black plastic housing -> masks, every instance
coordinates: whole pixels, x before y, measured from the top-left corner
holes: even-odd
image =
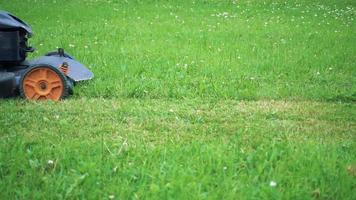
[[[0,98],[4,98],[13,96],[16,88],[15,74],[10,72],[0,72]]]
[[[25,60],[27,56],[27,52],[32,52],[35,50],[31,47],[28,47],[27,43],[28,39],[32,34],[32,30],[30,26],[23,21],[13,15],[9,13],[4,11],[0,11],[0,65],[10,63],[10,64],[15,63],[19,63]]]
[[[15,63],[24,61],[26,58],[29,47],[27,47],[27,39],[25,34],[21,33],[21,31],[1,31],[0,29],[0,62],[3,63],[13,62]]]

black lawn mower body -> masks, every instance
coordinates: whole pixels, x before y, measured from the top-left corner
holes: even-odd
[[[75,82],[89,80],[93,78],[93,73],[82,64],[74,59],[71,55],[66,54],[61,47],[56,51],[50,52],[43,56],[32,60],[26,60],[28,53],[34,52],[34,48],[28,46],[28,40],[33,34],[31,27],[26,23],[8,12],[0,11],[0,98],[11,97],[19,95],[27,99],[45,99],[60,100],[72,93],[73,86]]]

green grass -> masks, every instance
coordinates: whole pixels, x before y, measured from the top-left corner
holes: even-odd
[[[119,98],[125,97],[148,98],[192,98],[201,97],[205,98],[244,99],[280,99],[346,101],[355,101],[356,95],[355,69],[356,51],[353,45],[356,43],[355,2],[335,0],[321,1],[269,1],[264,5],[260,0],[250,1],[239,1],[235,4],[230,1],[199,1],[195,3],[179,1],[122,1],[49,1],[45,0],[13,1],[9,3],[3,0],[0,7],[18,15],[33,26],[35,33],[32,43],[39,51],[33,56],[38,56],[58,47],[62,47],[92,69],[97,78],[84,87],[78,88],[77,95],[84,96]]]
[[[0,199],[216,199],[355,199],[356,177],[356,67],[356,26],[355,22],[356,4],[354,0],[272,1],[219,1],[207,0],[193,1],[153,0],[149,1],[59,0],[0,0],[0,8],[11,12],[31,24],[35,34],[30,43],[39,50],[30,57],[39,56],[61,46],[95,73],[95,79],[75,86],[75,95],[61,102],[27,102],[20,99],[0,100]],[[270,186],[271,181],[278,183],[275,187]]]
[[[4,130],[1,138],[0,189],[4,198],[16,197],[25,199],[74,198],[104,199],[113,194],[120,199],[134,198],[181,199],[261,199],[279,198],[284,199],[307,199],[312,197],[312,192],[319,189],[321,199],[354,199],[355,177],[348,173],[347,168],[355,163],[355,124],[354,105],[308,102],[260,101],[255,102],[241,101],[224,101],[210,102],[199,100],[124,100],[88,99],[70,99],[60,103],[28,103],[21,101],[4,101],[7,113],[1,112],[0,117]],[[273,188],[269,186],[270,181],[277,181],[277,187]],[[47,164],[48,160],[54,160],[55,168]]]

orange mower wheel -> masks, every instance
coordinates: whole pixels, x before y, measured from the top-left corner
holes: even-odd
[[[37,65],[39,66],[34,66],[27,70],[22,77],[20,84],[20,93],[23,98],[31,100],[51,100],[58,101],[68,95],[69,87],[67,80],[64,74],[60,72],[57,68],[47,65]]]

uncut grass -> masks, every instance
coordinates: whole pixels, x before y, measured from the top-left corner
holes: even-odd
[[[74,99],[59,103],[26,103],[22,101],[2,101],[3,105],[11,115],[1,112],[0,121],[3,126],[1,137],[0,172],[2,197],[35,198],[105,198],[112,194],[119,198],[213,198],[240,198],[244,199],[259,198],[313,198],[312,193],[319,190],[322,198],[353,199],[354,177],[347,172],[347,167],[355,163],[355,117],[353,104],[338,104],[307,102],[264,101],[252,102],[187,100],[183,101],[147,100],[136,100]],[[272,179],[278,183],[277,188],[270,188],[269,183]],[[49,160],[55,160],[54,170],[45,163]]]
[[[287,99],[343,101],[350,102],[355,100],[355,36],[355,2],[346,1],[268,1],[264,3],[257,1],[210,1],[183,1],[178,3],[173,1],[131,1],[127,3],[119,1],[37,1],[30,4],[35,8],[27,10],[28,1],[14,1],[10,4],[3,2],[0,6],[18,15],[33,25],[36,34],[32,42],[39,50],[36,55],[40,55],[59,46],[64,47],[79,60],[91,68],[96,76],[94,80],[77,89],[76,94],[83,96],[114,98],[118,97],[153,98],[194,98],[255,99]]]

